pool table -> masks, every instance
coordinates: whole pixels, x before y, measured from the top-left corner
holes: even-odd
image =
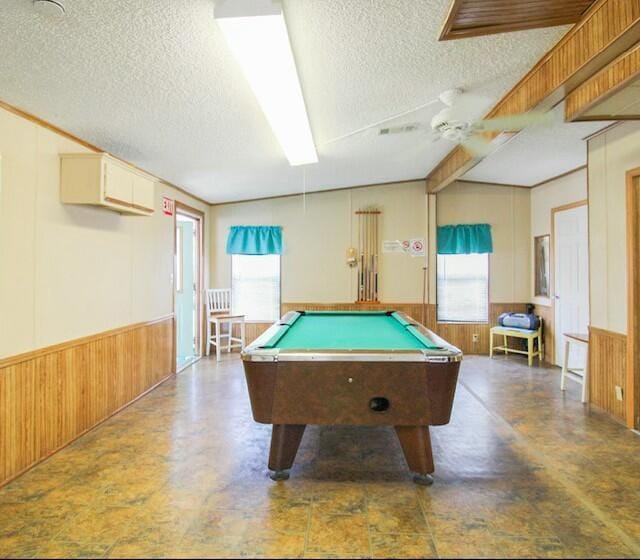
[[[405,314],[395,311],[293,311],[286,314],[241,352],[254,420],[260,423],[273,424],[268,467],[274,480],[288,479],[306,425],[388,425],[394,428],[415,482],[426,485],[431,483],[434,469],[429,430],[429,426],[447,424],[450,418],[462,353]]]

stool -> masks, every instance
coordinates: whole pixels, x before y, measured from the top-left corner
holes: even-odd
[[[211,346],[214,346],[216,351],[216,360],[220,360],[223,345],[229,353],[234,348],[244,349],[245,343],[245,316],[241,314],[231,314],[231,289],[207,289],[205,293],[206,298],[207,316],[206,355],[209,356]],[[233,325],[238,324],[240,328],[240,337],[233,337]],[[223,334],[222,325],[227,325],[227,332]]]
[[[561,390],[565,391],[565,380],[568,378],[573,380],[582,385],[581,403],[587,403],[588,371],[589,354],[588,353],[589,339],[588,334],[576,333],[563,333],[564,347],[564,356],[561,377]],[[586,362],[584,368],[569,368],[570,349],[572,344],[586,349]]]

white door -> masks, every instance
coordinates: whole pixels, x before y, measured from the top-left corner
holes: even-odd
[[[564,357],[563,333],[588,333],[589,311],[588,219],[587,205],[554,213],[554,271],[555,277],[554,286],[555,308],[555,360],[557,365],[561,365]],[[581,349],[573,344],[570,367],[583,367],[586,357]]]

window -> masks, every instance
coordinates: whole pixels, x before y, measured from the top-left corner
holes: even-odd
[[[437,259],[437,320],[443,322],[488,322],[488,284],[489,254],[438,254]]]
[[[270,322],[278,320],[280,313],[280,255],[248,255],[232,254],[232,312],[245,315],[247,320]]]

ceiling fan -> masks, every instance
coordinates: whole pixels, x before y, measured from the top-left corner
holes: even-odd
[[[475,120],[465,118],[473,104],[473,97],[468,97],[466,101],[461,100],[462,90],[453,88],[440,94],[439,99],[446,107],[437,113],[432,119],[430,125],[433,132],[434,141],[443,138],[460,145],[473,156],[485,156],[491,151],[491,142],[482,134],[486,132],[516,132],[532,125],[550,124],[554,116],[549,112],[540,112],[536,111],[496,118]]]
[[[482,99],[456,88],[442,93],[436,98],[407,111],[389,117],[320,144],[327,144],[375,129],[379,135],[386,135],[410,133],[423,130],[428,130],[434,142],[442,138],[460,145],[474,157],[487,155],[491,150],[491,142],[482,135],[486,132],[512,132],[519,131],[530,125],[549,124],[554,119],[552,114],[537,111],[497,118],[476,120],[468,117],[478,113],[478,105],[484,103]],[[392,126],[380,126],[439,102],[446,106],[434,116],[429,123],[410,122]]]

